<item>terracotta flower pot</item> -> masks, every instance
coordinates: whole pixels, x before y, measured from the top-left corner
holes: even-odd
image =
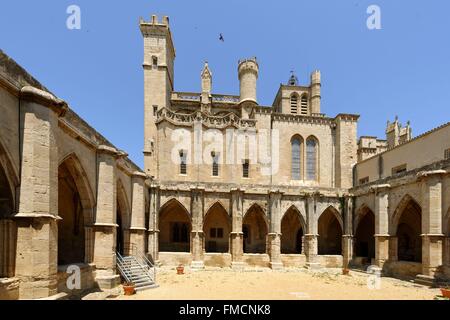
[[[133,285],[123,285],[124,293],[125,295],[130,296],[128,295],[133,295],[135,292],[135,286]]]
[[[441,289],[442,296],[450,299],[450,289],[442,288]]]
[[[179,275],[185,274],[184,273],[184,266],[180,266],[182,265],[179,266],[176,268],[178,276]]]

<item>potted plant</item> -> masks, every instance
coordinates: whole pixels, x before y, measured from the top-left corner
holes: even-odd
[[[127,295],[133,295],[135,292],[135,284],[131,282],[127,282],[123,284],[124,294]]]
[[[442,288],[441,289],[442,296],[450,299],[450,286],[447,286]]]
[[[184,274],[184,267],[181,263],[176,269],[177,270],[177,274],[180,275]]]

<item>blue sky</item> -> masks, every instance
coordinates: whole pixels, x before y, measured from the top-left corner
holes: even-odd
[[[402,122],[411,121],[414,136],[450,120],[450,2],[443,0],[418,1],[346,0],[247,1],[241,0],[213,1],[138,0],[128,1],[49,0],[31,1],[2,1],[0,16],[0,47],[53,92],[67,101],[73,109],[115,145],[129,152],[131,159],[142,166],[143,126],[143,104],[142,39],[137,25],[140,15],[149,21],[151,14],[169,15],[177,56],[175,62],[175,91],[199,91],[202,62],[207,59],[213,74],[213,89],[215,93],[238,94],[237,62],[240,58],[256,56],[259,62],[258,98],[261,105],[271,105],[280,83],[287,81],[290,70],[295,70],[301,84],[307,84],[311,70],[318,69],[322,70],[322,112],[334,117],[337,113],[355,113],[361,115],[358,134],[384,136],[386,121],[398,115]],[[382,30],[369,30],[366,26],[367,6],[375,4],[381,7]],[[66,29],[67,7],[72,4],[80,5],[82,16],[81,30]],[[218,41],[219,32],[223,34],[225,42]]]

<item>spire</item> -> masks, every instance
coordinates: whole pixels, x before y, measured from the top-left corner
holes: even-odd
[[[202,87],[202,92],[207,93],[211,93],[212,87],[212,73],[209,68],[208,63],[209,62],[205,61],[203,69],[201,73]]]

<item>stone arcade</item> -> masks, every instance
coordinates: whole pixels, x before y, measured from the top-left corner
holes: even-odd
[[[78,265],[82,271],[82,288],[111,288],[118,285],[120,280],[116,268],[116,252],[127,255],[132,244],[145,251],[151,260],[160,265],[220,266],[239,270],[247,266],[261,266],[279,269],[286,267],[361,267],[375,264],[387,275],[412,278],[425,283],[450,278],[450,123],[413,138],[410,125],[403,127],[397,119],[387,125],[386,140],[364,136],[357,140],[357,115],[345,114],[329,117],[321,112],[321,73],[313,71],[309,84],[301,86],[293,74],[287,84],[280,85],[272,106],[262,106],[257,103],[256,85],[260,66],[255,58],[241,60],[236,68],[241,90],[238,95],[212,94],[212,71],[206,63],[200,75],[201,93],[174,92],[174,68],[175,52],[167,16],[160,21],[153,15],[150,22],[141,20],[140,27],[144,42],[145,127],[144,138],[144,171],[135,165],[124,152],[115,147],[71,110],[67,103],[56,97],[1,51],[0,60],[0,299],[47,298],[66,291],[67,265]],[[225,145],[226,130],[233,129],[243,134],[243,151],[234,163],[224,161],[230,152],[238,152],[223,145],[207,154],[211,161],[200,164],[192,163],[189,151],[194,148],[178,149],[172,137],[177,130],[194,135],[199,134],[194,128],[199,128],[202,135],[212,130]],[[251,140],[252,132],[265,130],[271,138],[277,132],[279,139],[276,146],[280,161],[273,174],[263,174],[267,164],[252,158],[249,144],[264,149],[260,140]],[[268,154],[274,158],[273,144]]]

